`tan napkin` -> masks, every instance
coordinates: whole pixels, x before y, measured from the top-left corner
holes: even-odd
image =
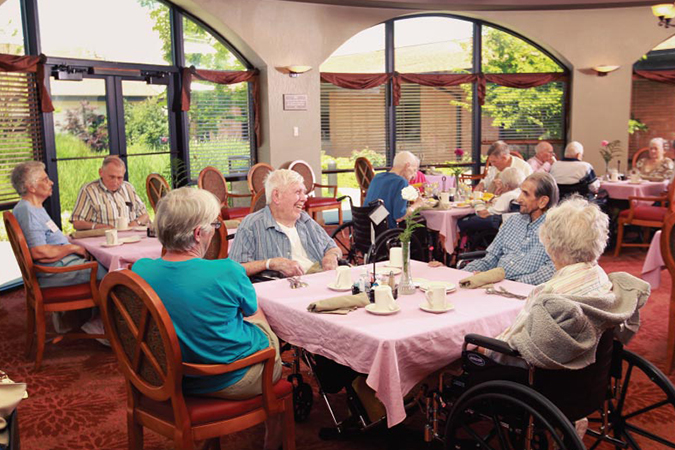
[[[316,262],[304,273],[307,275],[323,272],[323,270],[320,262]]]
[[[503,268],[499,267],[483,272],[478,273],[472,276],[466,278],[459,281],[460,287],[464,288],[473,289],[485,286],[486,285],[496,283],[502,281],[505,277],[505,273]]]
[[[107,229],[94,229],[90,230],[84,230],[72,232],[70,236],[75,239],[104,236]]]
[[[225,225],[226,226],[228,230],[238,228],[241,222],[241,220],[235,219],[229,219],[224,221]]]
[[[356,295],[344,295],[330,298],[310,303],[307,308],[309,312],[336,314],[346,314],[359,308],[364,307],[370,303],[366,293],[360,293]]]

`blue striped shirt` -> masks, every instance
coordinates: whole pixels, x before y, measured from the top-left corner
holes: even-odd
[[[272,215],[269,206],[252,214],[247,215],[237,229],[233,243],[229,253],[229,258],[240,263],[244,263],[278,257],[291,258],[291,248],[290,241],[286,235],[281,229]],[[295,225],[302,245],[311,261],[316,262],[321,262],[326,251],[337,246],[324,229],[305,212],[302,212]]]
[[[539,239],[539,227],[545,222],[546,213],[533,222],[528,214],[517,214],[510,218],[502,225],[495,239],[487,250],[487,254],[484,258],[471,262],[463,270],[470,271],[484,271],[499,267],[504,268],[506,279],[534,285],[538,285],[551,279],[555,272],[555,267]]]

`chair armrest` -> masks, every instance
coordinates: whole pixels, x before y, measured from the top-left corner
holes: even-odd
[[[479,259],[485,256],[488,252],[481,250],[479,251],[468,252],[462,253],[457,255],[457,259],[460,260],[472,260]]]
[[[206,376],[217,375],[231,372],[263,362],[270,359],[273,363],[276,355],[275,349],[271,347],[268,347],[249,356],[229,364],[204,364],[182,363],[184,375],[199,376]]]
[[[633,201],[647,201],[654,202],[661,201],[665,202],[669,199],[665,196],[647,197],[632,196],[629,196],[628,199],[632,209],[633,205]]]
[[[98,268],[98,263],[94,261],[94,262],[64,267],[58,267],[44,266],[35,264],[34,267],[36,272],[51,273],[64,273],[77,271],[87,269],[91,269],[95,272]]]
[[[506,355],[516,357],[520,357],[520,353],[516,350],[513,349],[504,341],[472,333],[464,336],[465,344],[470,344],[475,345]]]
[[[317,187],[322,188],[333,189],[333,192],[332,197],[334,197],[334,199],[337,195],[337,190],[338,186],[336,185],[326,185],[315,183],[314,185],[315,189]]]
[[[253,196],[253,194],[242,194],[228,193],[227,195],[228,197],[239,198],[252,198]]]

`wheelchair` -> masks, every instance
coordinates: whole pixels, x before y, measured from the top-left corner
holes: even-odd
[[[590,424],[585,437],[596,440],[589,448],[593,450],[605,443],[614,448],[642,449],[645,440],[657,444],[659,448],[675,448],[675,443],[648,429],[651,424],[663,420],[664,414],[675,411],[675,388],[662,372],[643,358],[625,349],[613,336],[613,330],[608,330],[602,336],[598,345],[595,363],[581,370],[547,370],[531,367],[506,342],[473,334],[466,335],[462,353],[462,374],[454,376],[440,375],[438,390],[426,393],[426,409],[425,442],[440,440],[446,450],[478,448],[485,449],[586,449],[572,423],[587,416]],[[653,403],[642,397],[649,387],[659,392],[657,398]],[[505,357],[519,365],[504,365],[495,360]],[[470,346],[478,346],[494,353],[488,355]],[[627,398],[632,394],[641,398]]]

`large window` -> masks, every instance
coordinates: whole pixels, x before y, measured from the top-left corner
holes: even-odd
[[[23,55],[24,51],[23,32],[22,28],[20,4],[19,0],[6,0],[0,4],[0,53],[15,55]]]
[[[321,107],[322,149],[329,158],[352,158],[358,151],[368,148],[385,154],[389,163],[397,151],[409,150],[417,154],[426,166],[458,162],[453,151],[460,147],[468,157],[459,162],[472,162],[476,170],[490,143],[498,139],[505,140],[526,157],[531,156],[539,140],[548,140],[561,154],[565,134],[566,70],[559,62],[530,42],[507,31],[476,21],[444,15],[424,15],[393,20],[361,32],[345,43],[321,67],[322,72],[363,74],[368,73],[388,74],[379,87],[361,90],[336,86],[335,76],[326,74],[322,86]],[[392,46],[379,47],[381,42],[393,42]]]

